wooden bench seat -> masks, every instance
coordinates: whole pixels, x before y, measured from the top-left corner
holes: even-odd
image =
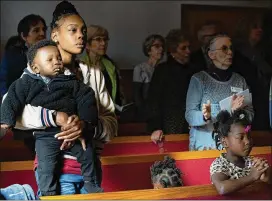
[[[165,154],[150,154],[148,155],[135,155],[113,156],[102,157],[103,178],[102,185],[106,193],[107,192],[129,190],[148,189],[152,188],[150,176],[150,167],[155,161],[162,160]],[[221,151],[212,150],[207,151],[177,152],[167,153],[176,160],[176,164],[184,174],[183,177],[184,184],[187,186],[207,184],[210,184],[209,167],[213,160],[220,155]],[[34,174],[32,170],[33,166],[33,161],[21,161],[19,162],[4,162],[0,163],[1,168],[0,177],[0,187],[4,187],[20,181],[20,183],[28,183],[36,189]],[[266,158],[271,165],[271,147],[254,147],[250,155]]]
[[[150,136],[125,136],[121,137],[115,137],[110,143],[106,144],[103,152],[101,156],[131,155],[148,154],[159,153],[159,147],[150,141]],[[0,143],[0,161],[12,161],[29,160],[33,160],[34,158],[33,154],[29,151],[22,141],[2,140]],[[164,144],[165,152],[175,152],[188,151],[189,143],[189,134],[170,134],[166,135]],[[252,135],[255,146],[272,146],[272,134],[268,131],[253,131]]]
[[[114,192],[91,194],[69,195],[57,196],[53,196],[41,197],[41,200],[65,200],[63,199],[72,200],[119,200],[123,199],[146,200],[172,199],[177,200],[240,200],[268,200],[272,199],[271,192],[271,186],[261,182],[257,182],[239,191],[229,195],[222,196],[217,193],[213,185],[202,185],[183,187],[163,189],[150,189],[146,190],[124,191]]]

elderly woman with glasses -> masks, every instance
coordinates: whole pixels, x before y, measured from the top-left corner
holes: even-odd
[[[160,146],[164,134],[181,134],[188,133],[188,125],[185,119],[185,115],[186,95],[191,76],[196,72],[198,72],[196,68],[189,63],[190,55],[190,43],[186,34],[180,29],[171,29],[165,39],[166,43],[167,59],[166,61],[161,63],[156,67],[149,86],[147,102],[147,128],[150,133],[151,131],[151,140]]]
[[[149,85],[154,71],[156,66],[161,60],[164,54],[165,43],[164,39],[161,35],[153,34],[148,36],[145,40],[143,44],[143,52],[146,57],[148,57],[147,61],[144,62],[135,66],[133,73],[133,86],[134,100],[136,105],[137,111],[137,119],[140,120],[144,119],[144,114],[146,111],[146,105],[145,103],[147,98],[148,90]]]
[[[96,67],[100,68],[104,76],[105,80],[106,87],[112,99],[115,104],[122,105],[122,100],[121,102],[122,96],[120,90],[120,84],[119,73],[117,68],[115,64],[106,54],[109,38],[109,34],[107,30],[105,28],[98,25],[92,25],[87,28],[87,37],[86,54],[80,59],[84,62],[89,66],[92,67],[96,66]]]
[[[254,114],[252,105],[245,105],[245,97],[235,94],[248,89],[247,83],[243,77],[236,73],[232,72],[231,68],[229,68],[232,64],[233,55],[232,42],[230,38],[226,35],[215,35],[210,41],[207,48],[206,53],[210,61],[209,67],[207,70],[199,72],[193,75],[190,82],[187,94],[186,107],[186,112],[185,116],[187,121],[191,128],[190,130],[189,147],[190,150],[197,150],[216,149],[216,145],[212,135],[214,129],[213,125],[216,121],[216,117],[220,110],[219,102],[227,97],[232,96],[231,107],[232,112],[241,108],[244,108],[248,113],[252,121]]]

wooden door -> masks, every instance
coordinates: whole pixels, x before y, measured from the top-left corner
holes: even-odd
[[[216,21],[219,26],[220,31],[228,33],[231,36],[233,36],[236,27],[236,23],[241,19],[245,17],[252,16],[262,17],[263,15],[268,9],[264,8],[256,7],[241,7],[221,6],[199,5],[181,5],[181,27],[188,32],[191,42],[192,50],[198,49],[200,45],[197,38],[197,33],[201,26],[207,21]]]

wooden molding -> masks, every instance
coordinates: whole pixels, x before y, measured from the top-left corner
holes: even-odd
[[[113,140],[108,143],[111,144],[132,143],[151,142],[150,136],[119,136],[121,137],[116,137],[112,139]],[[251,136],[252,134],[253,141],[256,142],[256,146],[261,146],[261,142],[265,145],[272,145],[271,143],[272,137],[272,133],[269,131],[252,131]],[[0,149],[4,149],[21,148],[25,146],[23,141],[11,140],[12,141],[7,140],[8,141],[0,141]],[[165,135],[165,140],[170,142],[177,141],[175,142],[189,140],[189,134],[169,134]]]
[[[124,143],[134,143],[147,142],[151,142],[151,140],[150,136],[119,136],[121,137],[117,137],[113,138],[111,142],[109,142],[109,144]],[[167,134],[169,135],[165,135],[165,140],[168,141],[180,141],[189,140],[189,135],[187,134]]]
[[[214,158],[218,157],[223,151],[213,150],[208,150],[206,151],[195,151],[177,152],[173,152],[162,154],[157,154],[135,155],[113,156],[111,156],[101,157],[102,166],[103,165],[128,164],[133,163],[137,163],[152,162],[160,160],[162,160],[165,155],[168,155],[172,157],[176,160],[186,160],[195,159]],[[15,162],[1,162],[0,165],[0,171],[10,171],[29,170],[33,169],[33,161],[19,161]],[[265,147],[253,147],[253,148],[250,155],[272,154],[271,153],[271,146],[267,146]]]
[[[162,199],[174,199],[195,198],[207,196],[214,196],[218,195],[218,194],[213,185],[199,185],[195,186],[191,186],[171,188],[159,189],[136,190],[132,191],[128,191],[110,192],[106,193],[86,194],[71,195],[53,196],[41,197],[41,200],[98,200],[102,199],[105,200],[114,200],[119,199],[117,200],[125,199],[144,200],[151,199],[149,200]],[[235,193],[235,196],[240,195],[240,196],[245,195],[257,193],[264,190],[268,190],[265,192],[269,192],[269,186],[264,183],[258,182],[247,187],[242,190]]]

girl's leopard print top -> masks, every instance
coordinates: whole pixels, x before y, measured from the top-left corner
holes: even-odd
[[[225,158],[225,153],[222,153],[219,157],[214,160],[210,167],[210,173],[211,177],[214,173],[222,173],[226,175],[231,179],[238,179],[245,176],[248,176],[250,172],[252,161],[253,158],[249,156],[248,157],[244,157],[245,163],[245,167],[243,168],[241,168],[230,162]]]

